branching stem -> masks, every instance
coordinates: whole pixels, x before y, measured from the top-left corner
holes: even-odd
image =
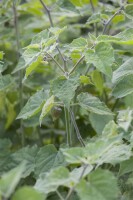
[[[84,54],[77,62],[69,73],[70,76],[75,70],[79,64],[85,57]]]
[[[64,70],[58,62],[58,61],[55,60],[53,56],[46,52],[46,53],[57,65],[64,74],[66,72]]]
[[[116,15],[120,14],[121,10],[123,10],[123,6],[121,7],[120,8],[120,9],[114,13],[114,14],[105,24],[102,34],[105,34],[107,30],[108,27]]]
[[[85,164],[83,168],[83,172],[82,170],[81,174],[79,178],[79,182],[81,180],[84,175],[85,172],[88,167],[88,164]],[[76,184],[74,187],[70,188],[70,189],[65,199],[66,200],[68,200],[70,197],[76,186]]]
[[[65,200],[64,199],[58,190],[56,190],[57,195],[58,195],[61,200]]]
[[[42,0],[40,0],[40,2],[42,5],[48,16],[50,22],[50,26],[53,27],[54,27],[54,25],[51,15],[51,11],[50,10]],[[62,59],[64,66],[64,71],[67,71],[66,60],[63,55],[58,46],[56,46],[56,48],[58,51],[60,55],[60,56]],[[58,41],[57,40],[57,42],[58,42]]]

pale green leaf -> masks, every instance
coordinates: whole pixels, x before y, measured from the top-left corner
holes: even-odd
[[[101,22],[103,20],[107,20],[108,19],[108,15],[103,14],[99,13],[95,13],[91,15],[87,21],[87,24],[91,24]]]
[[[112,71],[111,67],[114,61],[114,52],[112,46],[109,44],[104,42],[100,42],[100,43],[96,45],[94,50],[90,49],[86,51],[85,56],[86,62],[91,64],[92,63],[99,71],[103,73],[109,77],[113,76],[112,75]]]
[[[123,161],[120,165],[119,176],[121,176],[127,173],[132,172],[133,172],[133,157],[132,157],[128,160]]]
[[[133,69],[132,65],[133,61],[133,58],[129,58],[128,60],[121,65],[118,69],[113,72],[113,79],[112,80],[114,84],[115,84],[121,81],[124,77],[128,77],[128,75],[133,75]]]
[[[127,132],[130,126],[133,119],[133,110],[125,109],[127,110],[122,110],[118,111],[117,122],[120,127],[121,127]]]
[[[1,193],[3,197],[7,198],[11,197],[10,196],[14,191],[22,176],[23,172],[25,168],[25,164],[21,164],[21,165],[13,169],[7,173],[2,175],[1,179],[0,180],[0,193]]]
[[[103,132],[102,133],[103,136],[109,137],[113,137],[118,135],[118,127],[114,121],[110,121],[104,128]]]
[[[62,167],[59,167],[55,169],[53,169],[48,173],[40,175],[40,177],[37,181],[34,187],[39,191],[47,194],[47,193],[51,192],[56,191],[59,186],[62,185],[67,184],[68,181],[69,183],[70,175],[69,177],[69,172],[67,168],[60,166]]]
[[[133,19],[133,4],[127,4],[125,7],[124,11],[126,15],[129,19]]]
[[[73,164],[79,164],[83,163],[88,164],[96,164],[97,166],[97,167],[103,164],[104,163],[108,163],[115,164],[127,159],[131,156],[131,146],[123,144],[121,140],[122,139],[117,138],[105,139],[105,137],[102,139],[96,140],[95,142],[89,143],[84,148],[78,147],[66,149],[62,149],[62,151],[64,155],[67,162]]]
[[[83,180],[76,186],[76,190],[81,200],[112,200],[117,199],[119,192],[118,186],[117,185],[117,181],[113,174],[110,171],[99,169],[93,172],[88,175],[88,179],[87,181]]]
[[[74,168],[70,173],[70,177],[75,181],[73,182],[78,183],[81,177],[81,175],[83,175],[82,178],[86,177],[93,169],[93,166],[92,165],[88,165],[87,168],[84,164],[83,166],[76,168]],[[84,174],[83,172],[84,170]]]
[[[49,172],[45,174],[41,174],[35,185],[35,187],[38,191],[46,193],[52,192],[56,191],[58,187],[62,185],[70,188],[77,184],[79,181],[81,175],[82,175],[84,168],[84,166],[80,167],[81,168],[76,168],[71,172],[69,172],[67,168],[60,166],[60,167],[53,169]],[[83,177],[87,176],[92,170],[93,168],[91,165],[87,167],[84,174],[83,173]]]
[[[101,96],[102,92],[103,94],[104,85],[104,81],[100,73],[101,72],[99,72],[96,70],[94,70],[91,75],[92,81],[99,92]]]
[[[79,51],[83,51],[87,46],[87,40],[85,38],[81,37],[78,38],[73,40],[71,44],[69,45],[70,51],[75,51],[73,50]]]
[[[59,166],[61,166],[66,165],[63,155],[60,151],[57,151],[55,147],[53,146],[55,145],[48,145],[44,147],[39,150],[36,158],[35,172],[35,176],[37,177],[42,173],[44,173],[50,171],[50,170]]]
[[[48,99],[47,99],[42,109],[42,111],[39,119],[40,125],[41,125],[43,118],[50,112],[54,105],[54,96],[53,95]]]
[[[116,98],[120,98],[125,97],[125,96],[130,94],[133,93],[133,83],[132,85],[133,81],[133,75],[128,75],[128,76],[123,78],[120,82],[119,81],[113,89],[112,93]]]
[[[113,94],[115,96],[119,98],[120,98],[132,93],[133,91],[133,85],[132,87],[133,79],[133,67],[132,69],[133,58],[131,58],[129,59],[120,66],[117,70],[113,72],[113,80],[112,80],[114,85]]]
[[[119,34],[112,36],[102,35],[98,36],[97,41],[98,42],[114,43],[124,45],[133,45],[133,28],[131,28],[124,30],[125,31],[119,33]]]
[[[83,75],[81,76],[80,77],[80,82],[83,84],[93,84],[90,78],[90,77]]]
[[[65,157],[66,162],[74,164],[78,164],[82,163],[82,161],[84,158],[84,148],[78,147],[74,147],[76,148],[62,149],[61,150],[62,152]]]
[[[45,200],[46,196],[45,195],[40,193],[32,187],[30,186],[24,186],[20,188],[15,192],[15,193],[12,198],[12,200],[25,200],[23,199],[28,200]]]
[[[44,30],[38,33],[38,34],[34,36],[31,42],[31,44],[39,44],[43,43],[47,41],[49,37],[49,31],[48,30]]]
[[[82,93],[79,95],[78,96],[79,105],[88,111],[94,113],[101,115],[113,115],[113,114],[106,105],[102,102],[96,97],[91,95],[91,94],[86,93]]]
[[[111,115],[99,115],[94,113],[90,113],[89,115],[89,119],[91,123],[92,126],[97,133],[97,134],[101,134],[106,124],[108,124],[109,121],[113,120],[113,116]]]
[[[60,151],[58,152],[54,146],[55,145],[48,145],[41,148],[36,147],[38,146],[29,147],[25,147],[16,152],[12,155],[13,162],[15,166],[16,166],[22,162],[25,161],[26,163],[26,167],[24,172],[23,177],[26,177],[30,175],[32,171],[34,173],[35,177],[37,177],[42,173],[44,173],[50,171],[50,169],[57,167],[61,165],[65,165],[64,157]]]
[[[75,94],[75,90],[76,90],[80,83],[79,78],[78,76],[72,76],[68,78],[64,77],[66,76],[62,76],[58,78],[52,82],[51,87],[53,94],[53,95],[57,97],[68,107],[70,106],[70,103],[73,98]]]
[[[70,1],[74,6],[81,7],[86,4],[90,3],[90,0],[70,0]],[[93,4],[96,5],[97,5],[98,1],[97,0],[93,0]]]
[[[32,96],[30,98],[26,104],[21,111],[17,118],[18,119],[23,118],[21,119],[26,119],[37,114],[42,109],[43,105],[46,101],[48,97],[48,93],[47,89],[45,92],[43,89],[37,92]]]
[[[37,68],[43,59],[43,57],[42,56],[38,56],[36,60],[37,61],[35,61],[26,68],[26,72],[25,77],[26,78]]]
[[[14,79],[10,76],[12,75],[7,74],[9,75],[2,75],[4,76],[0,75],[0,91],[3,90],[4,90],[11,86],[14,82]]]
[[[59,36],[63,31],[64,33],[64,29],[65,31],[67,27],[66,26],[62,28],[55,27],[51,27],[49,30],[50,32],[56,36]]]

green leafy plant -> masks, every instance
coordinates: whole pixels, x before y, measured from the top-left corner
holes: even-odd
[[[0,0],[1,29],[0,34],[1,39],[0,44],[0,199],[5,200],[19,200],[23,199],[32,200],[58,199],[65,200],[132,200],[133,192],[133,160],[132,156],[133,140],[133,30],[133,0],[122,1],[74,0]]]

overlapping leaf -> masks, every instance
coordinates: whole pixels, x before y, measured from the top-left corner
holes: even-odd
[[[133,61],[133,58],[128,59],[125,63],[123,63],[115,72],[114,70],[113,77],[113,85],[114,83],[113,95],[119,98],[120,98],[132,93],[133,91],[133,63],[132,65]]]
[[[22,164],[21,165],[13,169],[7,173],[2,175],[1,179],[0,180],[0,195],[1,193],[3,197],[7,198],[11,197],[10,196],[14,191],[16,187],[22,176],[22,174],[25,168],[25,166],[26,165]]]
[[[41,90],[37,92],[32,96],[30,98],[26,104],[21,111],[17,118],[18,119],[23,118],[21,119],[26,119],[37,114],[42,109],[43,105],[47,99],[48,97],[48,91]]]
[[[58,166],[66,164],[65,163],[64,158],[61,152],[58,152],[54,146],[52,145],[48,145],[41,148],[36,147],[38,146],[29,147],[25,147],[16,152],[12,155],[12,161],[14,164],[14,166],[16,166],[23,161],[27,162],[26,163],[26,168],[24,172],[23,177],[27,177],[31,172],[34,172],[35,176],[37,177],[42,173],[48,172],[49,170]]]
[[[114,43],[124,45],[133,45],[133,28],[128,28],[130,29],[127,29],[121,32],[116,35],[113,36],[103,35],[98,36],[97,41],[98,42]]]
[[[28,186],[24,186],[20,188],[15,192],[15,193],[12,198],[12,200],[22,200],[26,199],[27,200],[32,200],[30,199],[35,200],[45,200],[46,195],[40,193],[33,188],[34,187]]]
[[[104,163],[108,163],[115,164],[128,159],[131,155],[131,146],[127,145],[122,143],[121,139],[116,137],[113,137],[109,139],[99,139],[94,142],[90,143],[89,142],[85,148],[78,147],[66,149],[62,149],[63,155],[64,153],[65,158],[68,163],[77,164],[83,163],[88,164],[95,164],[98,166],[102,165]]]
[[[70,106],[70,103],[73,98],[75,94],[75,90],[76,90],[80,83],[79,78],[78,76],[72,76],[68,78],[64,77],[66,76],[62,76],[58,78],[52,82],[51,87],[53,94],[53,95],[57,97],[68,107]]]
[[[87,63],[91,63],[101,72],[110,77],[112,76],[112,71],[111,67],[114,61],[114,54],[112,46],[109,44],[104,42],[100,42],[100,43],[96,45],[94,50],[90,49],[86,51],[85,56],[86,61]]]
[[[78,96],[79,105],[87,110],[87,111],[101,115],[111,115],[113,114],[106,105],[102,102],[96,97],[91,95],[91,94],[86,93],[82,93],[79,95]]]
[[[48,99],[47,100],[42,109],[42,110],[39,121],[40,121],[40,126],[41,124],[43,119],[50,111],[53,107],[54,105],[54,96],[52,96]]]
[[[81,200],[101,200],[113,200],[117,198],[119,193],[119,190],[117,185],[117,181],[113,174],[110,172],[106,170],[99,169],[93,172],[88,175],[87,181],[83,180],[77,185],[76,190]]]

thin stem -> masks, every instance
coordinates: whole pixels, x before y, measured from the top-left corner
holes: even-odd
[[[102,34],[105,34],[107,30],[107,28],[110,24],[114,18],[114,17],[120,13],[123,8],[123,7],[124,6],[120,7],[120,9],[116,12],[114,14],[105,24]]]
[[[67,144],[70,148],[72,145],[71,133],[70,128],[70,118],[69,111],[64,105],[65,119],[66,125],[67,139]]]
[[[119,102],[120,99],[116,99],[116,100],[113,106],[112,105],[112,110],[111,108],[112,112],[113,112]]]
[[[15,1],[13,0],[13,7],[14,21],[14,25],[16,38],[17,52],[17,59],[19,59],[20,55],[20,48],[21,50],[20,39],[19,31],[18,20],[18,15],[15,3]],[[20,106],[20,110],[22,109],[23,105],[23,87],[22,82],[23,76],[23,72],[24,71],[20,70],[19,75],[19,89],[20,87],[19,92]],[[22,146],[26,145],[25,144],[25,137],[23,129],[23,122],[21,118],[20,123],[21,140]]]
[[[82,138],[77,125],[73,111],[70,109],[71,120],[72,120],[74,126],[77,136],[78,139],[81,145],[81,146],[85,147],[85,144]]]
[[[85,164],[82,172],[81,173],[80,177],[79,178],[79,182],[81,180],[84,175],[85,172],[88,167],[88,164]],[[65,199],[66,200],[68,200],[70,197],[75,188],[76,185],[71,188],[70,189]]]
[[[61,200],[65,200],[64,199],[58,190],[56,190],[57,195],[58,195]]]
[[[77,62],[69,73],[70,76],[75,70],[79,64],[85,57],[84,54]]]
[[[48,53],[46,51],[46,53],[50,58],[51,56],[51,58],[57,65],[64,74],[66,72],[64,70],[58,62],[58,61],[55,60],[53,56],[52,56]]]
[[[50,23],[50,26],[53,27],[54,27],[54,24],[52,19],[50,10],[42,0],[39,0],[42,5],[44,9],[47,13]],[[63,61],[64,65],[64,70],[67,71],[66,62],[66,60],[63,55],[58,46],[56,46],[56,48],[58,51]]]
[[[51,15],[50,10],[42,0],[40,0],[40,2],[44,8],[47,13],[50,23],[51,27],[55,27],[54,26]]]
[[[66,60],[60,50],[58,46],[56,46],[56,48],[58,51],[63,61],[64,66],[64,70],[67,71]]]

